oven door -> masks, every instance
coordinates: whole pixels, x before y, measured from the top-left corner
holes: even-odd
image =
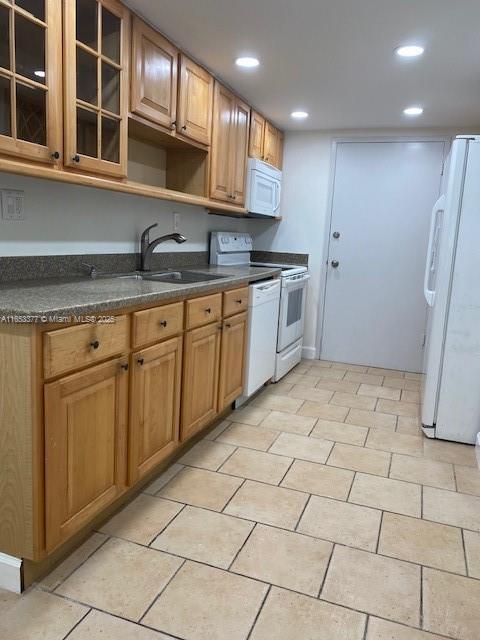
[[[251,170],[248,185],[248,196],[247,207],[250,213],[254,213],[258,215],[269,216],[273,217],[277,216],[280,204],[281,182],[274,178],[257,170]]]
[[[282,284],[281,298],[280,303],[279,326],[277,349],[279,353],[303,336],[305,311],[306,292],[307,283],[310,277],[307,273],[300,278],[290,280],[287,276]]]

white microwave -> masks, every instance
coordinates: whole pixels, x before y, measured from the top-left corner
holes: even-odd
[[[246,207],[249,213],[260,216],[267,217],[275,217],[279,215],[281,192],[282,172],[271,165],[262,161],[252,158],[248,160],[247,171],[247,190]]]

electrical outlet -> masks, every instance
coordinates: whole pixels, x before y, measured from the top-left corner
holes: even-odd
[[[176,212],[173,212],[173,231],[175,232],[179,232],[180,228],[180,213]]]
[[[2,205],[2,216],[3,220],[25,220],[24,202],[25,196],[24,191],[14,190],[7,190],[5,189],[1,191]]]

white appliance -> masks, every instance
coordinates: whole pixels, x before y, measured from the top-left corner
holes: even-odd
[[[445,193],[433,207],[424,284],[424,292],[428,307],[422,391],[422,423],[425,434],[430,437],[474,444],[480,427],[480,166],[480,136],[459,136],[452,145],[449,174]]]
[[[302,352],[305,311],[306,291],[307,284],[310,277],[306,266],[301,266],[250,262],[250,252],[253,248],[252,239],[248,233],[222,232],[212,232],[210,243],[210,263],[218,265],[243,265],[275,267],[281,269],[281,284],[279,312],[276,317],[278,333],[275,362],[275,372],[273,378],[275,382],[279,380],[301,360]]]
[[[247,345],[247,350],[245,366],[245,382],[243,396],[236,402],[237,406],[242,404],[245,400],[259,389],[268,381],[272,379],[275,373],[275,364],[277,340],[277,323],[279,307],[281,284],[280,279],[263,282],[258,282],[249,286],[249,307]]]
[[[260,160],[252,158],[248,160],[247,171],[246,194],[246,207],[249,213],[257,216],[268,217],[274,217],[278,216],[280,204],[282,179],[282,172],[271,165]]]

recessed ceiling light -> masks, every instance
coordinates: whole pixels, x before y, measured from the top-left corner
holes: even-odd
[[[41,70],[36,70],[35,72],[34,70],[34,75],[40,78],[45,78],[46,76],[46,75],[45,71]]]
[[[256,58],[252,57],[240,57],[235,60],[236,65],[241,67],[248,68],[253,68],[258,66],[260,61]]]
[[[422,107],[414,106],[413,106],[405,109],[404,109],[403,113],[408,116],[417,116],[421,115],[424,111]]]
[[[424,53],[424,48],[418,45],[406,45],[397,47],[396,52],[398,56],[407,58],[418,57]]]
[[[307,118],[309,114],[307,112],[303,111],[294,111],[291,113],[291,117],[297,119],[303,119]]]

